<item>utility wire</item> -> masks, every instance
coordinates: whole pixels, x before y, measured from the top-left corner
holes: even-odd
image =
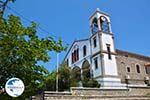
[[[30,23],[34,22],[25,17],[21,14],[15,10],[8,6],[6,6],[8,9],[15,13],[20,17]],[[57,70],[56,83],[56,91],[58,91],[58,75],[59,61],[59,53],[57,53],[57,66],[56,70]],[[55,35],[50,33],[46,30],[40,26],[38,26],[39,30],[43,31],[44,32],[48,35],[52,35],[50,36],[57,38],[55,39],[60,39],[60,37],[55,36]],[[61,41],[64,43],[68,46],[70,44],[64,41]]]
[[[29,22],[30,23],[34,22],[29,19],[25,17],[21,14],[12,8],[8,6],[6,6],[8,9],[15,13],[23,19]],[[50,36],[57,38],[55,39],[60,39],[60,37],[58,37],[55,35],[51,33],[50,33],[39,25],[38,26],[39,30],[43,31],[44,32],[48,35],[52,35]],[[62,42],[66,43],[68,45],[70,44],[64,41]]]

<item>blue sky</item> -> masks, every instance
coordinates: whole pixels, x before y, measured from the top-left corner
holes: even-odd
[[[150,44],[149,46],[150,32],[150,0],[15,0],[17,1],[13,4],[8,5],[13,9],[18,12],[25,17],[32,21],[39,23],[41,27],[58,37],[57,40],[60,37],[66,42],[70,44],[76,39],[80,39],[89,37],[90,33],[89,22],[89,17],[95,12],[96,8],[100,8],[100,10],[101,10],[108,13],[111,17],[112,29],[115,36],[115,47],[119,49],[145,55],[150,56]],[[55,69],[56,65],[56,52],[51,52],[53,53],[49,53],[49,55],[53,58],[47,63],[45,64],[41,63],[50,71]],[[44,37],[48,35],[47,33],[40,30],[38,30],[38,34],[40,37]],[[64,56],[65,56],[66,52],[62,52],[59,56],[61,62]],[[22,21],[25,25],[29,25],[30,23],[24,19],[22,19]],[[18,15],[10,10],[7,10],[7,14],[12,13]]]

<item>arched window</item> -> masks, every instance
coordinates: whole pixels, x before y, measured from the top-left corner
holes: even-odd
[[[72,54],[72,63],[73,63],[79,60],[79,48],[78,48],[74,50]]]
[[[110,32],[109,27],[109,23],[106,17],[102,16],[100,18],[100,23],[102,31],[108,33]]]
[[[123,69],[125,72],[126,68],[126,64],[122,61],[119,63],[120,67],[118,67],[118,74],[120,75],[124,74],[122,72]]]
[[[126,63],[122,62],[120,63],[122,67],[125,67],[125,64]]]
[[[74,53],[73,52],[71,57],[72,59],[72,63],[74,63]]]
[[[77,56],[77,59],[75,60],[79,60],[79,50],[78,48],[76,52]]]
[[[88,80],[91,76],[91,70],[90,72],[91,68],[90,70],[90,64],[88,60],[85,60],[82,64],[82,75],[84,80],[84,78],[87,79],[88,77]]]
[[[76,80],[74,81],[78,81],[77,82],[81,80],[81,71],[80,67],[76,66],[72,69],[73,76],[72,77]]]
[[[86,46],[84,44],[83,49],[83,56],[86,56]]]
[[[140,73],[140,67],[137,63],[136,67],[137,73]]]
[[[69,60],[67,58],[66,63],[68,67],[69,65]]]
[[[74,61],[78,60],[77,59],[77,53],[75,49],[74,54]]]
[[[93,34],[97,32],[98,32],[98,26],[97,19],[95,17],[92,22],[92,27],[91,25],[92,31]]]

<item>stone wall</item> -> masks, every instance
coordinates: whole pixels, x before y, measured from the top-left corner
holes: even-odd
[[[126,52],[121,51],[117,51],[117,59],[118,73],[122,83],[126,83],[126,77],[129,76],[130,78],[128,80],[128,84],[141,85],[146,85],[145,82],[145,78],[148,77],[148,73],[147,75],[145,68],[145,64],[149,63],[150,62],[150,58],[149,57],[145,57],[140,55],[133,54]],[[139,65],[140,69],[140,73],[137,72],[136,64],[137,65]],[[127,68],[129,68],[130,72],[129,73]]]
[[[135,88],[121,89],[108,89],[92,88],[84,88],[76,87],[72,87],[70,92],[55,92],[47,91],[43,92],[44,94],[43,93],[44,98],[42,99],[41,96],[37,95],[39,96],[31,96],[33,97],[32,100],[128,100],[128,99],[133,100],[150,100],[150,87],[143,87],[141,88],[137,87],[139,88],[133,87]]]
[[[142,88],[136,87],[131,87],[133,88],[123,89],[106,89],[92,88],[74,88],[70,89],[72,90],[72,95],[78,95],[82,96],[82,95],[86,96],[84,95],[97,96],[101,96],[99,95],[108,96],[133,96],[142,95],[140,96],[146,95],[150,95],[150,87],[140,87]]]

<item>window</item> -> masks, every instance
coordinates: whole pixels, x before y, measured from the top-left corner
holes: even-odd
[[[69,63],[69,60],[68,59],[66,61],[68,67]]]
[[[74,52],[74,61],[76,61],[76,49]]]
[[[137,73],[140,73],[140,67],[141,66],[137,65],[136,66]]]
[[[98,45],[97,44],[96,37],[93,38],[93,42],[94,48]]]
[[[100,17],[100,23],[101,21],[100,25],[101,23],[101,28],[103,32],[108,32],[106,33],[110,32],[109,27],[109,23],[105,17],[103,16]]]
[[[72,60],[72,63],[74,63],[74,53],[72,53],[72,58],[71,56]]]
[[[84,44],[83,49],[83,56],[86,56],[86,46]]]
[[[76,53],[77,59],[76,57],[76,61],[79,60],[79,49],[77,49]]]
[[[145,66],[145,68],[146,74],[150,75],[150,66]]]
[[[130,72],[130,67],[127,67],[127,72]]]
[[[98,63],[97,56],[94,60],[94,65],[96,70],[98,67]]]
[[[108,44],[106,44],[107,46],[108,58],[109,59],[111,60],[111,56],[110,45]]]
[[[78,49],[74,50],[74,52],[72,54],[72,63],[73,63],[79,60],[79,49]]]

